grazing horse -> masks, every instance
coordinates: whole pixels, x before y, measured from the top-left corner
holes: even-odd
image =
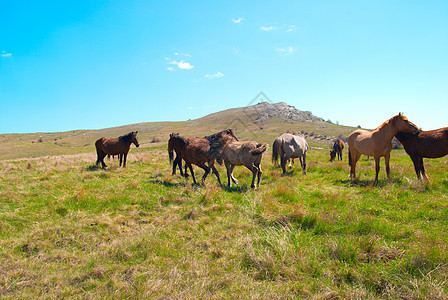
[[[168,142],[168,149],[170,161],[173,161],[173,151],[175,151],[178,156],[185,161],[185,165],[189,168],[195,184],[197,183],[194,174],[192,167],[192,163],[203,169],[205,172],[202,178],[202,184],[205,185],[205,180],[211,169],[216,176],[219,183],[221,185],[219,174],[214,164],[216,156],[209,154],[210,146],[210,142],[204,138],[188,138],[172,133]],[[219,157],[216,161],[220,162]]]
[[[376,171],[375,182],[378,182],[378,175],[380,167],[380,158],[385,156],[385,161],[387,177],[390,180],[390,166],[389,168],[390,153],[392,146],[391,142],[393,138],[398,131],[415,134],[420,132],[419,128],[408,120],[403,114],[400,113],[386,121],[372,132],[360,129],[356,130],[350,134],[348,138],[349,152],[349,165],[351,166],[350,177],[352,180],[356,178],[356,164],[362,154],[369,156],[373,156],[375,160],[375,169]]]
[[[251,184],[251,188],[256,189],[255,180],[257,176],[257,184],[259,187],[262,171],[260,166],[262,155],[267,150],[267,144],[254,142],[255,141],[247,141],[241,142],[232,134],[227,134],[220,137],[215,137],[210,144],[210,152],[221,157],[224,161],[227,171],[228,185],[230,188],[230,179],[236,184],[239,182],[233,177],[233,170],[236,165],[244,165],[251,171],[253,175]]]
[[[413,162],[416,174],[419,180],[421,180],[421,174],[425,181],[429,181],[428,177],[426,176],[423,162],[423,158],[437,158],[442,157],[448,154],[448,127],[438,129],[429,131],[422,131],[418,134],[414,135],[402,132],[398,132],[395,136],[400,142],[403,145],[406,152],[410,157]]]
[[[337,154],[339,160],[343,161],[342,160],[342,150],[343,150],[345,146],[344,142],[340,139],[337,139],[334,141],[333,148],[330,152],[330,162],[333,162],[335,159]]]
[[[123,167],[126,167],[126,162],[128,151],[129,153],[131,143],[134,143],[136,147],[139,147],[139,143],[137,139],[137,135],[138,131],[137,131],[115,138],[107,138],[103,137],[97,140],[95,143],[97,153],[97,157],[96,166],[101,162],[103,169],[108,167],[104,162],[104,157],[107,155],[119,155],[119,165],[121,166],[123,162]]]
[[[273,144],[272,161],[277,164],[278,162],[278,157],[280,157],[283,174],[286,174],[286,164],[289,159],[299,158],[301,165],[303,174],[306,174],[306,154],[308,149],[308,145],[303,135],[296,135],[289,133],[283,133],[282,135],[276,138]]]

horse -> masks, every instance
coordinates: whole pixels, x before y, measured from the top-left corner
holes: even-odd
[[[234,167],[237,165],[244,165],[251,171],[253,175],[252,177],[251,188],[256,189],[255,180],[257,176],[257,185],[260,185],[262,171],[260,166],[262,155],[267,150],[267,144],[254,142],[255,141],[245,141],[241,142],[232,134],[226,134],[219,137],[215,137],[210,144],[210,152],[214,155],[220,156],[224,161],[225,166],[226,166],[228,182],[228,188],[231,185],[230,180],[232,180],[234,184],[238,184],[238,181],[234,178],[233,173]]]
[[[306,156],[308,148],[309,148],[304,136],[302,135],[296,135],[289,133],[284,133],[276,138],[273,144],[272,161],[277,165],[279,156],[281,161],[281,166],[284,176],[286,173],[286,165],[287,161],[291,158],[299,158],[301,165],[303,174],[306,174]]]
[[[415,134],[419,133],[420,131],[419,127],[409,121],[403,114],[399,113],[399,114],[391,118],[374,130],[370,132],[370,131],[359,129],[352,132],[348,138],[349,154],[350,177],[353,181],[356,177],[356,164],[362,154],[375,157],[375,171],[376,169],[375,184],[378,180],[378,175],[380,167],[380,158],[384,156],[385,160],[387,178],[390,179],[390,165],[389,167],[390,154],[392,147],[391,141],[397,132],[403,132]]]
[[[342,160],[342,150],[343,150],[345,146],[344,142],[340,139],[336,139],[334,142],[332,150],[330,152],[330,162],[333,162],[335,159],[337,154],[338,160]]]
[[[134,143],[135,147],[140,147],[137,137],[138,130],[116,138],[109,138],[103,137],[97,140],[95,143],[97,153],[97,157],[96,166],[101,162],[103,170],[108,167],[104,162],[104,157],[107,155],[119,155],[119,167],[123,162],[123,167],[126,167],[126,162],[128,151],[129,153],[131,143]]]
[[[410,157],[414,165],[414,167],[418,180],[421,180],[421,176],[423,176],[424,180],[428,182],[429,180],[425,173],[425,170],[423,162],[423,158],[437,158],[442,157],[448,154],[448,127],[438,129],[429,131],[422,131],[418,134],[414,135],[402,132],[398,132],[395,136],[403,146],[406,152]]]
[[[174,147],[174,152],[176,152],[176,157],[173,161],[173,152],[168,151],[169,153],[170,162],[173,162],[173,164],[172,171],[172,175],[175,175],[176,173],[176,169],[177,165],[179,167],[180,175],[183,176],[184,176],[184,174],[182,168],[182,156],[180,148],[179,149],[175,148]],[[187,170],[187,166],[185,166],[185,177],[188,177]],[[183,137],[187,140],[192,141],[193,139],[194,138],[187,137]],[[171,135],[170,133],[170,137],[175,134],[176,133],[172,133]],[[178,133],[175,135],[179,135],[179,133]]]
[[[216,176],[219,183],[221,185],[219,174],[214,165],[215,159],[220,163],[221,162],[220,158],[210,154],[209,152],[210,148],[210,142],[204,138],[187,138],[174,133],[172,133],[168,142],[168,148],[170,163],[173,159],[173,152],[174,150],[179,158],[185,161],[186,168],[189,168],[195,184],[197,183],[194,174],[192,167],[192,163],[203,169],[205,172],[202,178],[202,184],[205,185],[205,180],[211,169]],[[185,172],[186,176],[187,172]]]
[[[181,153],[176,151],[176,149],[173,150],[176,152],[176,158],[173,160],[172,156],[169,160],[173,162],[173,166],[172,171],[172,175],[176,175],[176,168],[178,165],[181,176],[184,176],[184,174],[182,170],[182,157]],[[205,136],[204,139],[206,139],[210,142],[212,139],[217,137],[223,134],[233,134],[233,133],[232,129],[227,129],[211,135]],[[185,165],[185,177],[188,177],[187,168]],[[192,141],[193,141],[194,138],[189,137],[185,137],[185,139]],[[177,135],[179,135],[178,132]],[[169,154],[170,156],[170,151]],[[172,151],[171,154],[172,155]]]

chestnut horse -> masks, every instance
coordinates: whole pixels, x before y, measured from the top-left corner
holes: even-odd
[[[108,167],[104,162],[104,157],[107,155],[119,155],[119,167],[123,162],[123,167],[126,167],[126,162],[128,151],[129,153],[131,143],[134,143],[136,147],[139,147],[139,143],[137,139],[137,135],[138,131],[137,131],[115,138],[109,138],[103,137],[97,140],[95,143],[97,153],[97,157],[96,166],[101,162],[103,169]]]
[[[335,159],[337,154],[338,160],[342,160],[342,150],[343,150],[345,146],[344,142],[340,139],[336,139],[334,142],[332,150],[330,152],[330,162],[333,162]]]
[[[278,163],[278,158],[280,157],[283,174],[286,174],[286,164],[289,159],[299,158],[301,165],[303,174],[306,174],[306,156],[308,148],[308,145],[303,135],[300,135],[288,133],[283,133],[282,135],[276,138],[273,144],[272,156],[272,160],[274,163]]]
[[[202,178],[202,184],[205,185],[205,180],[211,169],[216,176],[219,183],[221,185],[219,174],[214,165],[215,159],[220,163],[223,161],[218,157],[209,153],[210,147],[210,143],[208,139],[204,138],[187,138],[174,133],[172,133],[168,142],[168,149],[170,161],[173,161],[173,152],[174,150],[179,158],[185,160],[185,165],[189,168],[195,184],[197,183],[193,172],[192,163],[203,169],[205,172]],[[186,171],[184,175],[188,175]]]
[[[255,141],[247,141],[241,142],[232,134],[228,134],[215,137],[210,144],[210,152],[214,155],[222,157],[227,170],[228,185],[230,188],[230,179],[236,184],[239,182],[233,177],[233,170],[236,165],[244,165],[253,173],[251,188],[256,189],[255,180],[256,176],[258,178],[257,183],[259,186],[262,172],[260,166],[262,155],[267,150],[267,144],[254,142]]]
[[[419,128],[408,120],[403,114],[400,113],[386,121],[372,132],[360,129],[356,130],[350,134],[348,138],[349,152],[350,177],[352,180],[356,178],[356,164],[362,154],[369,156],[373,156],[375,160],[375,169],[376,171],[375,182],[378,182],[378,175],[380,167],[380,158],[385,156],[385,161],[387,177],[390,180],[390,168],[389,163],[392,146],[391,142],[393,138],[398,131],[415,134],[420,132]]]
[[[423,162],[423,158],[437,158],[442,157],[448,154],[448,127],[438,129],[429,131],[422,131],[418,134],[414,135],[402,132],[398,132],[395,136],[403,146],[406,152],[410,157],[413,162],[415,170],[418,180],[421,180],[421,175],[425,181],[429,181],[428,177],[426,176]]]

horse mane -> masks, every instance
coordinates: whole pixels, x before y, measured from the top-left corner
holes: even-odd
[[[181,146],[185,146],[189,144],[190,144],[190,142],[186,137],[178,135],[180,134],[178,133],[172,133],[171,135],[170,133],[170,138],[172,138],[180,142]]]
[[[373,131],[375,131],[379,130],[388,125],[389,123],[394,122],[399,118],[405,119],[405,120],[408,118],[401,113],[399,113],[399,114],[389,119],[384,122]]]
[[[132,137],[135,133],[136,132],[131,132],[125,135],[119,136],[118,139],[123,141],[126,142],[130,141]]]
[[[232,129],[228,129],[224,130],[214,134],[203,137],[211,142],[222,137],[224,135],[229,135],[236,139],[238,142],[238,138],[234,135],[234,133]]]

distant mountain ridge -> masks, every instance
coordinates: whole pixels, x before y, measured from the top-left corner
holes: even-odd
[[[67,154],[71,154],[94,151],[94,144],[97,139],[103,137],[117,137],[132,131],[139,131],[138,136],[139,142],[147,147],[165,147],[169,134],[175,132],[185,136],[204,136],[231,127],[242,140],[257,140],[270,143],[274,138],[285,131],[300,132],[306,135],[309,140],[318,143],[325,144],[335,137],[348,135],[354,128],[342,126],[327,122],[308,111],[302,111],[284,102],[274,103],[262,102],[251,106],[229,109],[213,113],[197,119],[185,121],[147,122],[133,124],[96,130],[73,130],[65,132],[17,134],[0,134],[0,160],[30,157],[38,157]]]

